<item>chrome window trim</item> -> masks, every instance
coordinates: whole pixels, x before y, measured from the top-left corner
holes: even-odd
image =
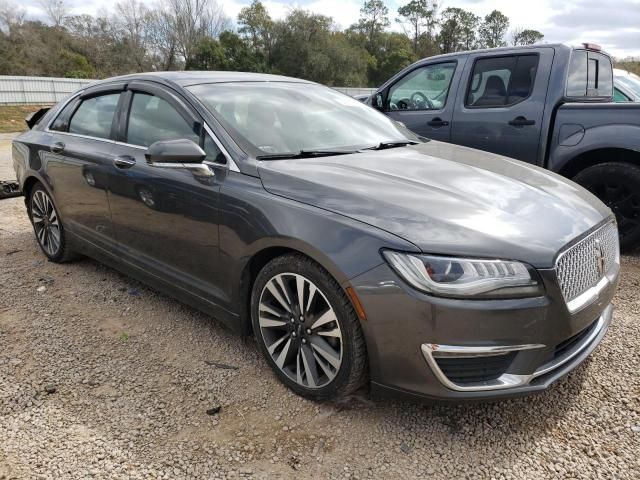
[[[81,138],[100,141],[111,144],[116,144],[117,142],[113,140],[99,137],[95,137],[86,135],[67,132],[63,132],[54,130],[51,130],[47,127],[44,131],[47,133],[64,135]]]
[[[60,134],[101,141],[122,146],[132,147],[138,149],[146,150],[148,147],[103,138],[67,132],[63,132],[55,130],[51,130],[50,127],[60,114],[66,107],[69,103],[81,95],[82,92],[78,92],[77,94],[72,96],[65,100],[55,115],[45,127],[44,132],[52,134]],[[222,144],[209,126],[203,120],[202,124],[207,134],[212,138],[227,160],[226,167],[231,171],[240,173],[240,170],[235,161],[228,152],[226,148]],[[203,161],[202,164],[213,166],[223,166],[223,164],[207,161]]]
[[[505,373],[496,379],[488,382],[460,385],[449,380],[439,367],[436,361],[437,356],[455,356],[461,358],[482,355],[490,356],[508,353],[514,351],[538,348],[543,348],[545,345],[537,344],[490,346],[457,346],[426,343],[421,345],[421,350],[429,366],[436,377],[444,386],[452,390],[464,392],[477,392],[507,389],[526,386],[534,379],[551,372],[566,364],[590,347],[599,338],[603,337],[611,322],[613,306],[609,305],[598,318],[592,332],[572,349],[548,363],[541,366],[531,374],[521,375]]]

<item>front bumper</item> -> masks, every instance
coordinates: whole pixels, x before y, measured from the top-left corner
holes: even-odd
[[[505,398],[543,390],[583,362],[602,340],[612,320],[613,307],[611,303],[618,282],[617,273],[594,302],[578,312],[570,312],[558,287],[554,269],[538,270],[547,289],[544,297],[502,300],[468,300],[439,298],[420,293],[405,284],[387,265],[383,264],[351,281],[368,317],[362,324],[367,342],[372,381],[375,389],[396,395],[449,400],[461,400]],[[487,367],[479,370],[490,377],[477,379],[473,365],[486,360]],[[491,377],[492,367],[497,373]]]

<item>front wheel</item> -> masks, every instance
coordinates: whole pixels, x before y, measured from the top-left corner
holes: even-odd
[[[351,394],[366,382],[368,372],[365,343],[359,321],[347,296],[334,279],[321,267],[311,260],[301,255],[286,255],[270,261],[258,274],[252,290],[251,309],[253,326],[261,351],[281,381],[298,394],[313,399],[339,398]]]
[[[608,162],[589,167],[578,174],[572,179],[589,190],[608,206],[615,214],[618,225],[621,249],[627,251],[640,245],[640,167],[632,164],[619,162]]]

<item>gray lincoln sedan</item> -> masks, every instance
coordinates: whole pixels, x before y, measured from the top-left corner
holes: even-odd
[[[40,111],[28,120],[31,129],[13,141],[14,164],[38,243],[49,260],[62,263],[80,254],[90,256],[206,312],[244,335],[254,335],[263,354],[279,379],[297,393],[317,400],[347,395],[369,383],[378,391],[417,398],[464,399],[497,398],[543,390],[581,363],[600,343],[612,319],[611,301],[618,282],[619,253],[617,229],[612,212],[589,192],[560,176],[517,161],[416,136],[399,124],[352,98],[308,81],[268,75],[222,72],[177,72],[125,76],[101,81],[76,93],[47,112]]]

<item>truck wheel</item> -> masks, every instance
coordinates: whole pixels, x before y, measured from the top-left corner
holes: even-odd
[[[612,209],[616,217],[619,230],[621,249],[627,251],[640,245],[640,167],[632,164],[619,162],[607,162],[587,168],[576,175],[573,180],[588,189]]]

